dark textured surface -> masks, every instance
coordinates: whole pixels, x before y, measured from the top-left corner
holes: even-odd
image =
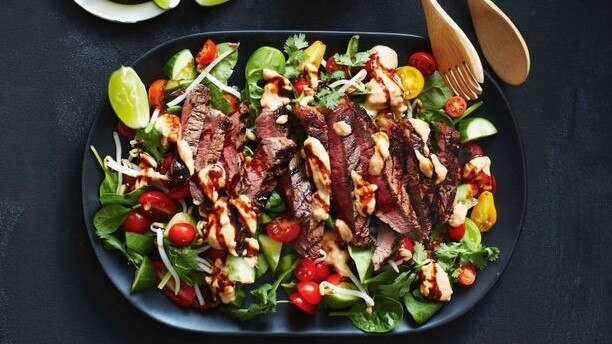
[[[110,72],[120,63],[128,64],[153,46],[175,37],[195,32],[237,29],[287,29],[381,31],[425,34],[419,1],[369,1],[234,1],[216,9],[200,9],[187,0],[177,9],[151,21],[130,26],[104,22],[88,15],[70,1],[3,1],[0,34],[3,49],[0,94],[3,133],[0,137],[0,273],[0,343],[52,342],[186,342],[221,341],[221,337],[201,337],[163,327],[132,308],[111,285],[95,259],[86,238],[80,202],[80,164],[86,136]],[[499,0],[499,4],[522,30],[531,49],[532,73],[525,86],[504,88],[513,108],[525,143],[528,172],[528,208],[523,233],[513,257],[498,283],[479,304],[465,315],[438,330],[414,336],[385,339],[396,342],[610,342],[612,335],[611,254],[608,248],[612,235],[607,223],[612,193],[612,148],[609,131],[612,124],[609,82],[612,76],[609,64],[612,5],[604,1],[557,1]],[[441,2],[473,38],[465,2],[445,0]],[[358,338],[359,343],[373,340]],[[269,342],[287,342],[280,338]],[[239,342],[239,337],[225,340]]]

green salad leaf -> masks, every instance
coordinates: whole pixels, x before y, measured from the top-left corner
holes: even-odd
[[[349,72],[352,67],[357,67],[364,66],[367,61],[369,60],[370,56],[369,52],[358,52],[359,44],[359,35],[355,35],[350,38],[345,54],[340,54],[336,53],[334,56],[335,63],[349,67]]]
[[[116,194],[118,186],[118,177],[117,173],[112,171],[105,166],[103,161],[98,152],[94,146],[90,146],[90,148],[95,157],[98,162],[104,173],[105,177],[102,182],[99,189],[99,195],[101,199],[104,194]]]
[[[348,317],[352,324],[359,329],[368,333],[382,333],[391,331],[399,324],[403,317],[403,308],[402,304],[385,296],[378,295],[373,298],[375,303],[370,311],[364,302],[355,303],[348,312],[332,312],[329,316],[344,316]]]
[[[203,278],[202,274],[197,271],[198,263],[198,251],[189,247],[180,248],[169,245],[166,248],[167,255],[172,265],[179,276],[179,277],[190,285],[201,284]]]
[[[233,49],[235,50],[222,60],[214,67],[212,69],[210,73],[212,75],[220,81],[226,85],[233,72],[233,70],[237,63],[238,59],[238,49]],[[220,55],[231,49],[231,43],[225,42],[223,43],[217,44],[217,54]]]
[[[461,242],[443,243],[437,246],[434,251],[438,262],[442,265],[442,267],[453,275],[456,265],[464,265],[471,262],[476,268],[481,269],[485,268],[488,263],[497,260],[499,256],[499,248],[495,247],[489,247],[470,241],[459,241]]]
[[[438,302],[425,300],[417,288],[413,293],[408,293],[404,295],[403,300],[407,310],[417,324],[422,324],[430,318],[441,309],[444,304],[443,302]]]
[[[435,71],[430,77],[425,80],[425,84],[423,90],[418,97],[422,104],[422,107],[426,110],[438,111],[443,108],[447,100],[453,96],[453,92],[446,85],[443,79],[438,71]]]
[[[263,88],[257,84],[258,82],[263,79],[263,70],[268,69],[273,70],[281,74],[284,73],[285,65],[286,62],[285,57],[280,50],[268,46],[264,46],[259,48],[250,56],[245,68],[246,88],[247,91],[245,92],[252,104],[259,107],[259,102],[263,94]]]
[[[273,191],[266,202],[265,209],[271,212],[277,213],[281,213],[287,210],[287,208],[282,197],[275,191]]]
[[[218,87],[207,80],[203,83],[210,89],[211,97],[211,107],[220,111],[225,114],[229,114],[231,111],[231,105],[227,99],[223,95],[223,93]]]
[[[285,53],[287,53],[288,57],[285,68],[284,76],[290,79],[298,77],[301,72],[300,65],[308,59],[308,55],[303,49],[308,46],[308,42],[304,39],[307,37],[303,34],[296,34],[288,38],[285,43],[284,48]]]
[[[324,107],[329,109],[333,109],[338,106],[340,99],[344,96],[344,92],[342,92],[328,88],[322,88],[316,93],[315,97],[318,104]]]
[[[162,134],[155,126],[155,122],[151,122],[145,128],[136,130],[136,134],[135,139],[143,143],[149,153],[159,162],[163,161],[165,150],[162,146]]]
[[[379,294],[387,297],[393,299],[398,299],[402,297],[408,293],[412,284],[418,279],[417,275],[410,271],[406,271],[399,274],[390,284],[380,285],[376,289]]]
[[[117,204],[130,207],[135,206],[138,202],[138,198],[146,191],[150,190],[150,186],[144,186],[130,192],[126,194],[118,194],[115,192],[107,192],[103,194],[100,194],[100,201],[102,205]]]
[[[125,240],[127,249],[131,250],[143,255],[148,255],[153,249],[155,245],[153,232],[149,231],[142,234],[133,232],[125,232]]]
[[[121,225],[130,211],[131,209],[118,204],[110,204],[105,206],[98,210],[94,216],[93,221],[94,226],[98,232],[102,232],[110,234],[115,232]]]
[[[129,262],[135,266],[140,266],[143,259],[142,255],[127,248],[124,242],[123,242],[116,236],[110,233],[103,231],[96,231],[96,235],[101,239],[106,250],[113,251],[113,250],[121,252],[126,258]]]
[[[373,267],[372,258],[374,250],[373,246],[358,247],[358,246],[349,245],[348,250],[350,256],[355,264],[358,274],[360,281],[363,282],[371,275]]]

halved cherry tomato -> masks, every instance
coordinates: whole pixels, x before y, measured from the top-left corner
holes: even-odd
[[[205,257],[213,261],[213,262],[217,260],[218,259],[225,260],[227,253],[226,251],[217,249],[210,247],[203,253]]]
[[[466,229],[465,224],[460,224],[462,225],[455,227],[451,226],[450,225],[447,233],[449,238],[454,241],[460,241],[463,237],[465,233]]]
[[[196,57],[196,62],[201,66],[205,66],[211,63],[216,58],[217,54],[217,46],[212,40],[208,39],[204,44],[200,51],[198,53]]]
[[[335,60],[334,56],[332,56],[327,59],[325,69],[326,73],[329,74],[333,73],[335,71],[339,70],[343,71],[345,77],[349,76],[348,75],[348,70],[347,66],[341,65],[335,62]]]
[[[477,273],[476,269],[472,263],[468,263],[458,268],[460,269],[460,273],[458,279],[458,283],[465,286],[469,286],[473,284],[475,282]]]
[[[196,232],[194,226],[188,223],[174,223],[170,228],[168,232],[168,237],[171,243],[176,246],[183,247],[188,245],[192,243],[196,236]]]
[[[319,286],[316,282],[312,281],[302,281],[298,282],[296,288],[299,293],[304,299],[304,300],[313,305],[317,305],[321,302],[322,296],[319,290]]]
[[[225,93],[224,92],[223,97],[229,102],[231,109],[231,113],[235,112],[237,109],[237,102],[235,97],[229,94]]]
[[[304,298],[297,292],[295,292],[289,296],[289,300],[297,307],[306,313],[310,315],[315,315],[317,307],[316,306],[311,304],[304,300]]]
[[[297,80],[293,82],[293,86],[296,92],[296,93],[301,94],[305,91],[304,90],[309,84],[308,80],[302,79],[297,79]]]
[[[124,137],[129,139],[133,139],[136,135],[136,131],[133,129],[126,126],[123,122],[119,121],[118,120],[117,129],[118,134]]]
[[[408,61],[408,65],[412,66],[416,68],[426,77],[431,76],[435,71],[437,66],[434,58],[431,54],[424,52],[418,52],[411,55]]]
[[[149,191],[144,193],[140,196],[138,201],[142,208],[141,209],[152,219],[156,221],[168,221],[178,210],[177,206],[174,200],[167,195],[159,191]]]
[[[397,69],[396,73],[400,78],[402,85],[404,89],[404,95],[406,99],[412,99],[417,97],[422,91],[424,87],[424,78],[420,71],[414,67],[408,66],[404,66]]]
[[[139,233],[141,234],[146,232],[150,228],[151,222],[146,216],[136,209],[132,209],[128,214],[125,219],[123,223],[123,227],[125,231]]]
[[[313,279],[316,270],[316,266],[312,259],[308,258],[302,258],[298,263],[295,269],[294,273],[297,279],[301,281],[309,281]]]
[[[330,266],[325,263],[321,262],[315,264],[315,273],[313,277],[313,280],[318,283],[322,282],[322,281],[326,280],[331,273],[331,271]]]
[[[190,196],[191,195],[190,191],[190,187],[189,183],[179,187],[171,188],[169,189],[168,194],[169,197],[175,200],[181,200],[186,198]]]
[[[484,156],[484,152],[481,146],[478,144],[472,141],[469,142],[465,143],[464,142],[463,147],[467,152],[470,160],[477,157]]]
[[[411,252],[412,253],[414,253],[414,248],[412,240],[408,238],[403,238],[400,246],[405,249]],[[406,258],[404,257],[402,257],[399,252],[395,255],[395,260],[402,260]]]
[[[164,106],[164,93],[166,85],[169,81],[165,79],[158,79],[153,82],[150,86],[148,92],[149,101],[151,105],[157,108]]]
[[[276,241],[283,243],[291,242],[297,238],[300,233],[301,229],[300,223],[296,221],[282,218],[276,218],[266,225],[266,229],[269,236]]]
[[[460,117],[465,111],[467,107],[467,105],[466,101],[463,97],[459,96],[454,96],[447,100],[447,101],[445,105],[445,110],[449,116],[454,117]]]
[[[345,277],[337,273],[333,273],[335,274],[332,274],[325,279],[328,282],[334,285],[338,285],[344,281],[345,279]]]
[[[187,308],[193,304],[196,298],[195,289],[191,286],[185,283],[181,283],[179,293],[175,295],[174,291],[175,287],[174,280],[171,278],[165,285],[162,291],[165,296],[174,303],[183,308]],[[167,271],[162,261],[154,261],[153,264],[155,268],[158,281],[161,281],[165,275]]]

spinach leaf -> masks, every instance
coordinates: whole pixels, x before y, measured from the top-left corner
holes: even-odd
[[[348,312],[342,312],[330,313],[330,316],[347,316],[353,325],[364,332],[371,333],[382,333],[392,331],[399,323],[403,317],[403,308],[400,303],[392,299],[382,296],[376,296],[374,299],[375,304],[369,312],[365,303],[363,302],[356,303]]]
[[[103,171],[105,175],[105,177],[100,186],[99,190],[99,194],[100,198],[106,194],[116,194],[118,186],[118,174],[105,167],[103,161],[94,146],[89,146]],[[102,200],[100,201],[104,204]]]
[[[151,122],[145,128],[136,130],[136,134],[135,139],[143,143],[147,149],[148,152],[159,162],[163,161],[165,151],[162,146],[162,133],[155,128],[155,122]]]
[[[418,97],[420,100],[424,109],[427,110],[440,110],[445,104],[448,99],[453,96],[453,92],[447,87],[438,71],[437,71],[432,75],[426,79],[424,87],[422,92]]]
[[[229,114],[231,111],[231,105],[228,100],[224,97],[222,91],[216,86],[207,80],[203,83],[210,89],[211,97],[211,104],[212,108],[219,110],[225,114]]]
[[[127,261],[131,263],[135,266],[140,266],[143,259],[143,256],[136,252],[127,249],[124,243],[111,233],[109,233],[102,231],[96,231],[96,235],[101,239],[106,250],[112,251],[113,250],[119,251],[129,260]]]
[[[442,302],[422,301],[417,299],[413,294],[417,295],[422,297],[418,289],[412,293],[408,293],[404,296],[403,300],[407,310],[417,324],[422,324],[430,318],[441,309],[444,303]]]
[[[348,249],[350,256],[354,262],[357,269],[358,275],[361,282],[364,282],[371,274],[373,267],[372,258],[374,250],[374,247],[370,246],[364,247],[360,247],[349,245]]]
[[[263,94],[263,88],[258,85],[257,82],[263,79],[263,69],[270,69],[282,74],[285,68],[285,57],[280,50],[267,46],[263,46],[258,49],[250,56],[245,68],[246,86],[248,90],[248,99],[257,106]]]
[[[133,251],[143,255],[148,255],[152,250],[154,246],[154,237],[152,232],[148,231],[143,234],[132,232],[126,232],[125,234],[126,248]]]
[[[93,222],[94,226],[98,232],[108,233],[109,234],[114,232],[120,227],[127,215],[131,209],[117,204],[111,204],[105,206],[98,210],[94,216]]]
[[[373,286],[383,284],[388,284],[393,282],[397,277],[400,274],[394,270],[390,265],[387,265],[381,269],[376,275],[363,281],[363,283],[369,286]],[[398,268],[400,273],[409,269],[404,265],[399,265]]]
[[[147,191],[151,188],[147,186],[144,186],[134,190],[129,193],[121,195],[116,193],[116,192],[100,194],[100,201],[102,205],[117,204],[129,207],[135,206],[138,202],[138,198],[146,191]]]
[[[216,78],[223,83],[227,84],[228,80],[231,76],[233,72],[233,69],[236,65],[238,58],[238,49],[233,49],[235,50],[231,53],[221,61],[211,70],[210,74]],[[235,43],[231,43],[226,42],[217,44],[217,51],[218,55],[220,55],[233,48],[229,46]]]
[[[283,199],[282,198],[276,191],[273,191],[267,201],[266,206],[265,204],[265,209],[271,212],[277,213],[281,213],[287,210],[286,206]]]
[[[407,271],[399,274],[392,283],[378,286],[377,291],[379,294],[393,299],[397,299],[402,297],[409,292],[411,286],[417,279],[417,275],[409,271]]]

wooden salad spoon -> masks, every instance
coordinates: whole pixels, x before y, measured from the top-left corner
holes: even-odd
[[[463,97],[468,100],[474,100],[483,92],[480,84],[484,82],[484,74],[481,61],[474,47],[465,34],[442,8],[436,0],[421,0],[424,11],[426,23],[432,50],[438,65],[438,70],[447,84],[455,94]]]
[[[505,13],[490,0],[467,0],[471,14],[473,25],[483,53],[490,66],[503,81],[511,85],[521,85],[526,79],[530,70],[530,55],[526,44],[521,34]]]

